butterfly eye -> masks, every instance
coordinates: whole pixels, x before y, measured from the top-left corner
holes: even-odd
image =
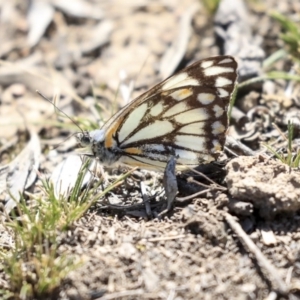
[[[87,146],[91,144],[91,138],[89,133],[87,132],[82,132],[84,133],[79,133],[76,135],[76,139],[79,144],[84,147],[85,146]]]

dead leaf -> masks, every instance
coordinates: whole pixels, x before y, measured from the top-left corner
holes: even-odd
[[[50,179],[54,186],[55,195],[58,199],[61,196],[68,197],[70,193],[75,186],[81,166],[82,166],[82,162],[81,158],[77,155],[70,155],[54,169]],[[92,172],[87,172],[82,182],[82,186],[86,185],[92,178]],[[93,161],[89,169],[92,169],[94,165]]]
[[[104,14],[100,8],[100,7],[95,4],[91,4],[86,1],[80,0],[72,0],[72,4],[71,6],[69,0],[51,0],[52,4],[58,9],[59,9],[65,13],[70,15],[74,17],[88,18],[97,19],[102,19],[104,15]]]
[[[30,140],[26,146],[13,161],[6,166],[2,167],[1,186],[2,188],[5,187],[5,211],[8,215],[12,209],[16,206],[20,199],[20,196],[24,191],[26,189],[32,185],[36,178],[37,174],[36,172],[39,166],[39,158],[41,153],[40,142],[38,135],[31,129],[30,134],[31,137]]]
[[[179,25],[179,30],[177,38],[168,50],[166,51],[164,56],[162,57],[159,69],[159,72],[162,78],[166,78],[173,74],[185,54],[191,34],[191,24],[194,14],[198,11],[199,7],[198,3],[189,8],[182,16]]]
[[[40,40],[44,34],[48,26],[52,20],[54,15],[54,9],[48,2],[44,1],[32,1],[28,12],[27,19],[29,25],[29,29],[27,39],[28,44],[30,47],[34,47]]]

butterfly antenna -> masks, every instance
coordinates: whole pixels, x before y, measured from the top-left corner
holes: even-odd
[[[76,133],[74,133],[72,134],[67,137],[61,142],[57,144],[54,146],[53,146],[52,150],[56,150],[60,145],[64,143],[72,137],[76,135]]]
[[[36,89],[37,94],[39,94],[42,98],[48,102],[57,110],[71,121],[83,134],[84,132],[84,130],[80,127],[79,123],[78,123],[69,116],[63,111],[59,108],[50,100],[44,95],[40,92],[37,90]]]

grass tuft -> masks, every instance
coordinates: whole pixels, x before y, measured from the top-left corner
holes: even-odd
[[[284,32],[280,34],[280,38],[282,39],[286,46],[288,51],[294,60],[296,60],[299,64],[300,62],[300,25],[294,22],[290,19],[275,11],[271,13],[272,17],[279,22]]]
[[[300,165],[300,148],[294,149],[292,142],[294,135],[294,126],[289,120],[288,125],[288,135],[287,137],[281,132],[279,128],[276,129],[278,129],[280,133],[287,142],[287,150],[286,148],[287,153],[285,154],[281,153],[277,150],[270,146],[266,144],[265,145],[269,151],[283,163],[287,165],[292,168],[298,168]]]
[[[215,14],[215,13],[218,8],[220,1],[221,0],[201,0],[202,5],[204,6],[207,12],[211,15]]]
[[[74,222],[84,215],[91,206],[109,191],[122,183],[124,179],[133,171],[121,176],[112,184],[103,191],[97,192],[101,182],[82,190],[82,182],[86,172],[90,172],[88,168],[90,163],[88,159],[83,165],[79,173],[75,186],[69,198],[60,196],[59,198],[55,197],[54,186],[47,180],[42,181],[41,194],[37,197],[31,196],[30,205],[23,199],[17,205],[17,209],[12,217],[7,223],[3,224],[12,235],[14,242],[13,246],[8,250],[0,249],[0,258],[2,263],[0,269],[5,272],[8,277],[10,286],[9,290],[0,289],[0,299],[43,299],[57,297],[61,283],[68,273],[75,269],[83,263],[80,258],[62,253],[59,248],[60,242],[58,238],[62,232],[69,230],[74,224]]]

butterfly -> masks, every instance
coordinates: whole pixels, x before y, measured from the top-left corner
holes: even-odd
[[[237,80],[237,64],[234,58],[230,56],[215,56],[196,62],[156,85],[132,101],[107,121],[102,128],[93,131],[77,133],[76,138],[80,148],[76,152],[99,159],[101,163],[107,166],[119,164],[153,170],[163,171],[168,161],[172,156],[176,158],[177,169],[183,169],[214,161],[218,156],[224,145],[228,122],[227,109]]]

